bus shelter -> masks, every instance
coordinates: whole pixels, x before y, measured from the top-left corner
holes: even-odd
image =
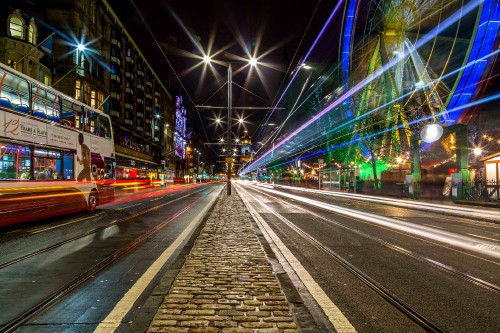
[[[359,170],[354,167],[339,167],[335,168],[323,169],[319,171],[320,187],[321,189],[333,191],[352,192],[356,193],[356,180],[359,179]]]

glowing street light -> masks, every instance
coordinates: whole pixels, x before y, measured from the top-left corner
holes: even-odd
[[[227,135],[227,146],[228,156],[226,157],[227,169],[227,195],[231,195],[231,168],[234,161],[230,154],[231,152],[232,130],[231,131],[232,121],[231,122],[232,114],[232,76],[233,72],[232,67],[232,62],[221,62],[228,66],[227,74],[228,96],[228,102],[227,106],[228,116],[227,122],[228,126]],[[248,60],[248,64],[252,67],[257,66],[258,62],[257,58],[252,57]],[[204,55],[203,60],[206,65],[212,62],[212,60],[209,55]],[[239,118],[238,120],[239,124],[243,124],[245,119]],[[216,118],[216,123],[219,124],[220,122],[220,118]],[[220,142],[222,143],[224,142],[221,137]],[[233,156],[237,156],[234,153]]]
[[[250,61],[248,61],[251,66],[256,66],[258,62],[256,58],[253,57],[248,60]]]
[[[478,147],[475,147],[473,151],[476,156],[478,156],[482,154],[482,149]]]

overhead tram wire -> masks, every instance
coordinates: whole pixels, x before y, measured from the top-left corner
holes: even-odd
[[[212,94],[206,101],[201,104],[201,106],[203,106],[213,97],[223,88],[225,87],[228,82],[227,81]]]
[[[301,62],[301,63],[305,63],[312,51],[315,47],[333,18],[344,1],[340,0],[334,8],[330,15],[324,24],[318,35],[316,37],[314,41],[306,54]],[[275,105],[277,106],[280,102],[300,71],[300,66],[299,68],[295,73],[285,89],[282,94],[278,101],[277,101]],[[265,122],[266,124],[267,122],[272,115],[274,111],[274,108],[266,119]]]
[[[295,58],[302,43],[317,11],[322,0],[319,0],[314,11],[313,12],[305,30],[291,60],[287,69],[286,75],[283,78],[272,102],[271,105],[273,105],[276,100],[279,93],[289,73]],[[262,122],[259,125],[260,128],[264,128],[263,123],[267,123],[268,118],[271,118],[266,113],[266,116]],[[254,137],[258,138],[261,132],[260,130]],[[272,115],[272,111],[271,109],[271,113]]]
[[[186,94],[192,105],[193,105],[197,112],[199,118],[202,124],[203,124],[203,120],[202,119],[199,111],[190,95],[182,82],[180,78],[177,74],[171,63],[161,47],[153,32],[151,30],[149,26],[144,18],[140,12],[134,1],[135,0],[130,0],[146,27],[148,31],[154,40],[160,51],[167,62],[170,68],[171,69],[178,80],[182,88]],[[204,126],[202,126],[205,136],[207,143],[209,140],[208,135],[206,131]],[[214,153],[218,154],[217,153],[214,149],[210,147]]]
[[[269,101],[258,95],[254,93],[240,85],[234,82],[232,82],[232,83],[240,88],[245,91],[253,95],[267,103],[269,103]],[[271,102],[271,107],[269,107],[270,110],[272,107],[272,103]]]
[[[366,78],[358,83],[337,99],[331,104],[279,142],[276,147],[274,147],[255,160],[253,162],[250,167],[257,165],[259,161],[266,157],[276,149],[280,147],[300,132],[323,116],[332,109],[336,107],[347,98],[348,98],[391,68],[400,61],[399,58],[395,58],[379,69],[369,77]],[[431,30],[426,36],[421,39],[415,44],[414,49],[418,49],[423,45],[430,41],[433,35],[436,35],[457,21],[457,17],[467,14],[481,4],[481,0],[476,0],[470,2],[459,10],[454,13],[439,25]],[[402,58],[408,55],[409,51],[405,51]]]

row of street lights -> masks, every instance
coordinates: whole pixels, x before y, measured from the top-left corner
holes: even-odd
[[[227,195],[231,195],[231,170],[234,163],[234,159],[231,153],[232,132],[231,128],[232,120],[232,82],[232,64],[239,63],[245,63],[250,66],[256,66],[258,63],[257,59],[253,57],[250,57],[247,62],[221,62],[217,61],[217,63],[226,64],[228,68],[227,74],[228,80],[228,99],[227,108],[228,116],[227,143],[227,154],[225,160],[227,167]],[[210,65],[213,61],[210,56],[206,55],[203,57],[203,61],[206,65]],[[221,121],[219,117],[215,120],[219,125]],[[240,118],[238,123],[242,124],[244,120]],[[223,139],[221,139],[221,143],[223,143]]]

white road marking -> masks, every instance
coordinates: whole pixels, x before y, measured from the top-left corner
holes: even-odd
[[[121,210],[129,208],[140,205],[143,203],[138,203],[136,204],[135,204],[119,208]]]
[[[301,264],[300,262],[292,253],[253,207],[244,196],[241,196],[253,217],[260,226],[262,231],[267,233],[287,261],[296,273],[307,289],[322,309],[337,332],[342,333],[354,333],[356,330],[344,315],[339,308],[335,305],[305,268]]]
[[[422,225],[428,226],[434,228],[442,229],[444,228],[433,225],[428,224],[424,224]]]
[[[189,236],[193,230],[197,227],[200,221],[216,199],[219,196],[215,193],[214,196],[209,202],[176,239],[159,257],[137,281],[131,288],[122,298],[104,320],[98,325],[94,331],[96,333],[108,333],[116,331],[126,315],[146,288],[161,269],[166,262],[170,259],[173,254]]]
[[[486,237],[478,235],[468,233],[466,234],[471,236],[480,238],[493,241],[498,242],[500,241],[497,239]]]

